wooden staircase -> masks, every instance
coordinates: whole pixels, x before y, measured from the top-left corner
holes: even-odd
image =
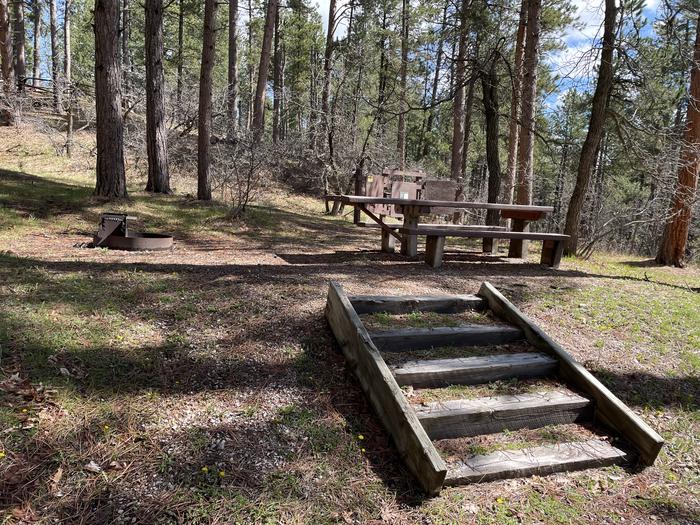
[[[636,459],[646,465],[652,464],[663,443],[662,439],[560,347],[486,282],[477,296],[425,297],[347,297],[339,285],[331,282],[326,312],[331,327],[357,377],[408,466],[429,494],[436,494],[443,485],[454,485],[620,464]],[[442,443],[487,435],[510,435],[523,429],[557,428],[561,425],[585,425],[584,438],[469,455],[445,462],[438,451]],[[494,323],[440,327],[403,328],[368,332],[360,316],[377,313],[394,314],[425,312],[456,314],[471,310],[487,310]],[[499,395],[481,395],[493,391],[504,381],[517,391]],[[446,347],[452,347],[450,358],[434,358],[429,354],[444,352]],[[548,388],[524,389],[539,380],[547,382]],[[459,394],[474,389],[483,394],[464,397]],[[410,358],[418,350],[422,359]],[[399,362],[387,365],[385,358]]]

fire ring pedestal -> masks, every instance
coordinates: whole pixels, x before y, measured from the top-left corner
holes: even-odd
[[[137,218],[125,215],[127,214],[106,213],[101,215],[100,225],[100,229],[94,237],[93,241],[94,247],[106,248],[119,250],[132,251],[159,251],[171,249],[173,245],[173,237],[167,234],[153,233],[130,232],[128,228],[128,219],[134,220]]]

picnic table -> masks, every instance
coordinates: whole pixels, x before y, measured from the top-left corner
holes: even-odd
[[[540,220],[553,211],[553,207],[545,206],[437,200],[406,199],[390,197],[373,197],[350,195],[328,195],[326,199],[357,207],[382,229],[382,250],[393,251],[393,238],[401,242],[401,254],[414,258],[417,254],[417,235],[435,233],[439,230],[449,232],[449,236],[467,236],[489,238],[510,238],[509,256],[523,258],[523,243],[532,238],[536,239],[546,234],[517,234],[524,231],[530,222]],[[484,210],[499,210],[501,218],[512,219],[511,232],[503,232],[504,228],[481,226],[473,226],[463,227],[462,234],[458,234],[459,228],[452,225],[419,224],[420,217],[433,215],[438,208],[451,208],[457,210],[477,209]],[[383,218],[374,213],[368,208],[372,205],[393,205],[396,212],[403,215],[403,224],[399,227],[395,224],[386,223]],[[471,230],[471,234],[466,234],[465,230]]]

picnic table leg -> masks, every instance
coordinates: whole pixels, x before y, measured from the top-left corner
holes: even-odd
[[[426,238],[426,242],[425,263],[434,268],[439,268],[442,264],[445,242],[445,236],[440,236],[428,235]]]
[[[541,264],[549,266],[553,268],[558,268],[560,264],[565,245],[565,241],[557,240],[544,240],[543,243],[541,255]]]
[[[403,233],[403,240],[401,244],[401,254],[410,257],[417,257],[417,235],[413,234]],[[404,217],[403,228],[417,228],[418,226],[419,216],[412,213],[410,209],[404,208],[403,213]]]
[[[482,251],[484,253],[497,254],[498,250],[498,240],[491,238],[483,238]]]
[[[528,254],[528,241],[521,239],[511,239],[510,241],[508,257],[515,258],[522,258]],[[512,231],[517,232],[524,232],[529,222],[522,219],[512,219]]]
[[[387,253],[395,253],[395,237],[385,230],[381,229],[381,251]]]

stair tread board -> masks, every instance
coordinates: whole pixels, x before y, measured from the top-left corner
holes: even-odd
[[[393,367],[392,372],[400,385],[429,386],[446,386],[452,384],[475,384],[484,383],[501,379],[540,377],[555,374],[558,364],[557,360],[545,354],[532,352],[500,354],[481,356],[411,361]]]
[[[578,422],[589,419],[591,411],[590,400],[567,390],[560,390],[467,399],[461,399],[441,401],[414,406],[415,413],[431,439],[446,439],[496,433],[505,430],[512,430]]]
[[[628,453],[603,440],[589,440],[587,441],[555,444],[512,451],[501,451],[475,456],[459,463],[448,470],[445,485],[455,485],[529,476],[607,466],[624,462],[628,459]]]
[[[418,312],[455,313],[471,310],[484,310],[486,305],[484,299],[475,295],[433,296],[382,296],[359,295],[348,297],[358,315],[381,312],[399,314]]]
[[[391,351],[414,350],[424,348],[452,346],[472,346],[505,344],[522,340],[524,336],[520,329],[505,325],[493,325],[473,324],[453,327],[407,328],[371,332],[370,336],[377,347],[384,351]]]

